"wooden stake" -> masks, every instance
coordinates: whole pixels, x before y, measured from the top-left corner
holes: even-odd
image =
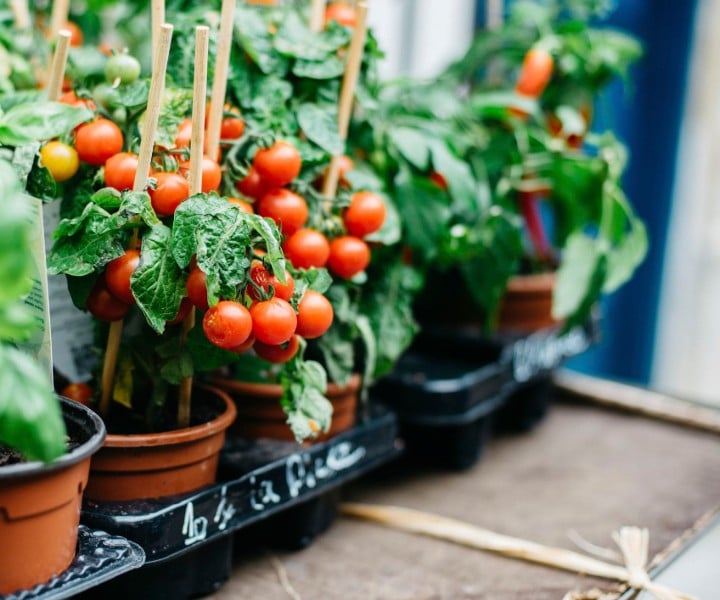
[[[147,108],[145,116],[138,159],[138,165],[133,187],[133,191],[144,191],[147,185],[148,174],[151,164],[157,127],[163,99],[166,72],[173,27],[168,24],[163,24],[160,29],[158,44],[153,59],[153,68]],[[101,380],[101,397],[99,409],[102,416],[107,416],[109,411],[118,354],[123,328],[123,321],[119,320],[111,323],[104,359]],[[132,235],[129,247],[133,250],[137,244],[137,229]]]
[[[151,42],[152,46],[152,55],[153,57],[157,56],[157,50],[160,39],[161,26],[165,23],[165,0],[151,0],[151,32],[152,38]]]
[[[67,25],[69,17],[69,6],[70,0],[54,0],[52,8],[50,25],[50,29],[48,33],[48,38],[52,40],[56,39],[59,31]]]
[[[63,29],[58,32],[56,48],[52,60],[47,89],[48,100],[55,101],[59,99],[61,95],[71,38],[71,33]]]
[[[357,4],[356,12],[357,20],[350,46],[348,59],[344,75],[339,102],[338,119],[338,129],[340,137],[344,142],[347,138],[348,131],[351,118],[355,91],[362,61],[367,31],[367,5],[364,1]],[[323,189],[323,195],[327,198],[332,198],[336,195],[339,178],[340,156],[334,156],[324,182]]]
[[[207,127],[207,154],[215,160],[218,155],[221,125],[223,116],[234,25],[234,16],[236,4],[236,0],[222,0],[221,18],[218,47],[216,59],[210,106],[210,112]]]
[[[310,29],[317,33],[323,30],[326,6],[326,0],[312,0],[311,10]]]
[[[193,97],[190,169],[189,173],[190,189],[191,196],[202,192],[202,166],[204,154],[204,123],[207,89],[208,51],[209,28],[205,26],[197,26],[196,33]],[[179,428],[188,427],[190,423],[191,409],[191,401],[193,376],[183,378],[180,386],[177,419]],[[183,322],[182,335],[182,343],[184,344],[188,334],[195,324],[195,309],[192,308]]]
[[[29,29],[32,24],[27,0],[11,0],[10,4],[14,17],[14,23],[16,28],[21,30]]]

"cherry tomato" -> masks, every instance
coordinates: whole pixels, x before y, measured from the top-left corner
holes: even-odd
[[[346,178],[347,173],[353,169],[355,165],[353,160],[346,155],[340,155],[337,160],[338,162],[338,168],[339,182],[341,186],[349,187],[350,185],[349,181]]]
[[[123,52],[111,56],[106,63],[104,70],[106,78],[109,82],[114,84],[117,80],[121,84],[129,84],[137,80],[140,75],[141,70],[141,66],[139,62],[135,57]]]
[[[177,136],[176,134],[175,143],[177,148],[189,147],[192,134],[192,120],[188,118],[182,121],[179,126]]]
[[[330,246],[326,237],[321,233],[312,229],[301,229],[284,241],[283,249],[286,256],[296,268],[307,269],[313,267],[324,267],[329,259],[330,253]]]
[[[302,165],[301,157],[296,148],[287,142],[277,141],[271,147],[257,151],[253,160],[253,165],[263,181],[270,187],[281,187],[286,185],[299,175]]]
[[[296,355],[299,349],[299,340],[297,335],[293,335],[287,343],[282,345],[273,345],[265,344],[259,341],[255,343],[254,348],[255,353],[262,359],[271,363],[278,364],[286,363]]]
[[[220,135],[222,140],[234,140],[239,139],[243,135],[245,127],[245,123],[243,119],[239,117],[229,117],[222,120],[221,125],[221,130]]]
[[[375,232],[381,228],[385,220],[386,214],[386,207],[384,201],[378,196],[370,192],[363,191],[353,194],[350,204],[344,214],[344,222],[349,234],[361,238]]]
[[[231,349],[231,351],[237,354],[241,354],[247,351],[255,345],[256,341],[254,336],[250,335],[246,341],[238,346]]]
[[[328,267],[336,274],[345,279],[350,279],[367,268],[370,261],[370,250],[366,243],[357,237],[349,236],[343,236],[333,240],[330,244],[330,255],[328,261]]]
[[[286,283],[282,284],[275,275],[270,274],[265,267],[260,261],[253,261],[251,268],[250,277],[255,284],[263,290],[265,294],[269,294],[271,285],[274,291],[274,296],[289,302],[294,292],[294,281],[290,274],[286,269],[285,273]],[[250,284],[247,289],[248,295],[255,300],[261,300],[261,295],[257,289]]]
[[[278,345],[287,342],[293,335],[297,325],[297,316],[291,305],[286,301],[275,297],[268,300],[255,303],[250,310],[253,324],[252,329],[253,334],[259,342],[271,345]]]
[[[448,184],[446,178],[440,173],[436,171],[432,171],[429,177],[430,181],[443,191],[448,191]]]
[[[298,310],[296,334],[308,339],[313,339],[321,336],[330,328],[334,316],[334,312],[331,304],[325,296],[312,290],[307,290],[304,295],[298,306]]]
[[[96,108],[96,104],[92,100],[83,98],[78,98],[75,92],[71,90],[63,94],[59,100],[62,103],[73,106],[79,107],[83,107],[87,108],[93,112]]]
[[[253,328],[253,320],[245,306],[235,301],[221,301],[206,312],[202,323],[204,332],[208,340],[214,345],[227,350],[231,350],[241,345],[249,338]]]
[[[203,193],[208,193],[219,189],[222,179],[222,172],[218,163],[208,156],[204,156],[202,164],[202,179],[201,188]]]
[[[193,307],[192,302],[187,298],[183,298],[179,307],[178,312],[174,319],[166,323],[169,325],[177,325],[184,321],[184,320],[190,312]]]
[[[190,271],[186,284],[187,295],[192,304],[197,308],[204,311],[207,311],[209,307],[207,293],[206,275],[203,271],[196,267]]]
[[[303,227],[307,221],[308,217],[308,207],[306,201],[300,196],[285,188],[279,188],[265,194],[260,201],[258,205],[258,214],[265,217],[271,218],[278,226],[283,234],[287,236],[291,235]]]
[[[94,166],[102,166],[112,156],[122,151],[123,145],[123,135],[119,127],[113,122],[107,119],[100,118],[92,122],[79,126],[76,131],[75,138],[75,146],[80,160]]]
[[[105,164],[105,182],[107,186],[112,187],[120,191],[128,190],[133,188],[138,165],[138,159],[137,155],[127,152],[121,152],[109,158]]]
[[[88,297],[86,303],[86,307],[94,317],[103,322],[111,322],[123,319],[130,310],[131,305],[121,301],[112,294],[107,288],[103,279],[100,279],[93,288]]]
[[[253,199],[258,200],[264,195],[267,190],[267,185],[262,180],[257,171],[252,166],[244,179],[236,183],[236,187],[243,195]]]
[[[136,250],[126,250],[125,254],[113,260],[106,266],[105,275],[105,279],[107,287],[112,294],[120,300],[127,304],[135,304],[135,299],[131,290],[130,280],[132,275],[139,265],[140,261],[140,252]]]
[[[42,164],[49,170],[53,178],[57,182],[64,182],[71,178],[77,173],[79,166],[79,160],[77,152],[73,147],[58,141],[51,141],[44,145],[40,152]]]
[[[183,176],[178,173],[164,172],[157,172],[151,175],[157,182],[155,189],[149,189],[148,191],[151,198],[152,207],[159,216],[168,216],[172,215],[180,204],[190,196],[190,189],[189,182]]]
[[[93,401],[94,391],[92,387],[86,383],[78,382],[74,383],[70,383],[61,390],[60,395],[64,397],[84,405],[88,407],[92,407]]]
[[[228,202],[238,207],[242,211],[249,214],[254,214],[254,208],[252,204],[244,200],[234,197],[227,197]]]
[[[343,3],[337,2],[329,5],[325,12],[325,24],[335,20],[340,24],[349,27],[355,27],[357,20],[357,16],[355,11],[350,5]]]
[[[79,47],[83,45],[84,40],[84,36],[82,31],[78,25],[73,22],[68,21],[63,28],[71,33],[70,42],[70,46],[75,47]]]
[[[516,92],[524,96],[535,98],[539,97],[543,92],[552,77],[554,65],[553,58],[549,52],[539,47],[534,47],[527,52],[524,58],[515,88]]]

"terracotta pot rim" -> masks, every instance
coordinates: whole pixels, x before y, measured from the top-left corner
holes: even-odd
[[[198,384],[196,387],[212,393],[220,397],[225,402],[225,410],[214,419],[208,422],[190,427],[157,433],[131,434],[107,434],[104,446],[110,448],[128,448],[154,446],[170,446],[193,441],[213,435],[228,428],[235,419],[237,412],[235,405],[227,393],[217,387]]]
[[[94,432],[90,437],[71,451],[65,454],[48,464],[38,461],[33,461],[7,466],[0,468],[0,482],[22,477],[31,477],[62,470],[79,463],[88,458],[100,448],[106,438],[106,429],[104,423],[99,415],[86,406],[58,395],[63,414],[76,420],[82,420],[91,424]]]
[[[217,385],[230,392],[237,393],[244,393],[259,397],[270,399],[276,399],[282,396],[282,386],[278,384],[273,384],[254,382],[246,382],[228,378],[216,377],[211,379],[213,384]],[[361,376],[355,372],[345,386],[341,386],[333,382],[328,382],[326,394],[329,396],[334,396],[349,390],[354,390],[359,388],[361,383]]]
[[[551,291],[555,286],[557,278],[557,272],[552,272],[535,274],[521,275],[514,275],[508,281],[506,288],[507,292],[513,293],[534,292],[542,292]]]

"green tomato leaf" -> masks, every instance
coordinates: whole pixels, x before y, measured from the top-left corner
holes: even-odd
[[[93,118],[93,113],[85,108],[71,106],[57,102],[50,102],[46,101],[29,104],[16,105],[0,117],[0,144],[15,146],[35,141],[43,141],[58,137],[70,132],[78,125]]]
[[[417,169],[424,172],[428,168],[430,157],[430,149],[426,134],[414,128],[406,127],[395,127],[389,130],[388,135],[390,140],[396,147],[402,156],[406,160]]]
[[[184,273],[175,260],[172,254],[171,240],[172,232],[166,225],[158,224],[153,227],[143,236],[140,264],[131,277],[131,289],[139,307],[151,327],[159,333],[163,333],[167,322],[176,318],[182,300],[186,294]]]
[[[618,245],[608,253],[607,268],[607,275],[602,292],[611,293],[615,291],[630,279],[638,266],[643,262],[648,250],[648,238],[645,226],[639,219],[634,218],[631,222],[631,229]]]
[[[297,117],[300,127],[307,137],[310,140],[332,155],[337,155],[342,154],[345,150],[345,145],[339,135],[338,128],[337,116],[334,111],[330,111],[315,104],[305,103],[298,108]]]
[[[330,55],[324,60],[312,60],[298,59],[291,68],[293,75],[303,78],[321,80],[333,79],[342,76],[345,70],[345,64],[337,55]]]
[[[152,207],[150,196],[147,192],[126,191],[122,193],[118,215],[128,217],[139,216],[144,223],[150,227],[158,226],[161,223]],[[93,197],[93,202],[98,194],[102,194],[107,199],[108,195],[107,188],[97,192]]]

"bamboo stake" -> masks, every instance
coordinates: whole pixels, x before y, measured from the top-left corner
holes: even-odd
[[[14,17],[14,23],[16,28],[22,30],[29,29],[31,26],[31,19],[27,0],[11,0],[10,4]]]
[[[567,370],[562,370],[554,376],[554,383],[560,390],[607,407],[628,411],[682,425],[720,434],[720,410],[704,406],[634,386],[589,376]]]
[[[359,2],[356,9],[357,20],[349,50],[349,55],[340,93],[338,116],[338,130],[341,140],[346,141],[352,112],[355,91],[362,61],[367,32],[367,6],[366,2]],[[323,185],[323,195],[329,199],[336,196],[339,179],[339,172],[341,156],[333,156],[331,163]]]
[[[71,33],[66,30],[60,30],[58,33],[55,51],[53,55],[47,88],[48,99],[52,101],[58,100],[61,95],[71,38]]]
[[[165,22],[165,0],[151,0],[151,33],[152,37],[151,41],[152,55],[154,58],[157,54],[157,50],[160,38],[161,27]]]
[[[196,34],[193,97],[190,168],[189,172],[190,188],[191,196],[202,192],[202,166],[204,154],[204,123],[207,89],[208,51],[209,28],[205,26],[197,26]],[[188,427],[190,423],[193,376],[183,378],[180,386],[177,419],[179,428]],[[195,309],[192,308],[183,322],[182,333],[182,343],[184,344],[190,331],[195,325]]]
[[[60,29],[64,28],[68,22],[69,16],[69,6],[70,0],[54,0],[52,8],[50,25],[50,29],[48,33],[49,40],[55,40]]]
[[[314,32],[319,33],[323,29],[324,23],[324,18],[326,7],[326,0],[312,0],[310,24],[310,29]]]
[[[221,20],[218,45],[212,89],[209,117],[207,127],[207,153],[214,161],[217,157],[219,148],[221,124],[223,116],[233,33],[236,0],[223,0],[221,10]]]
[[[172,25],[163,24],[160,29],[158,44],[153,59],[153,66],[151,82],[138,159],[138,165],[133,187],[133,191],[144,191],[147,185],[148,174],[151,164],[157,127],[162,104],[168,58],[173,29]],[[101,397],[99,409],[102,416],[108,416],[116,367],[123,326],[123,320],[111,322],[105,353],[101,378]],[[129,247],[134,249],[137,244],[137,229],[132,235]]]

